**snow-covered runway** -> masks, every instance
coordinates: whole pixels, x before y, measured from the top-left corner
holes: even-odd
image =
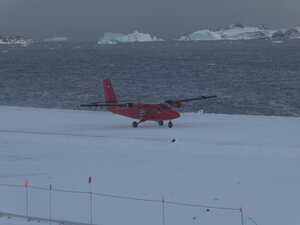
[[[171,130],[166,126],[160,127],[154,122],[145,122],[135,129],[131,127],[132,120],[105,112],[40,109],[0,106],[0,183],[9,184],[22,184],[27,178],[30,185],[45,187],[51,184],[58,189],[89,191],[90,187],[86,180],[89,176],[93,177],[93,192],[160,200],[162,193],[168,201],[184,202],[224,207],[243,207],[245,214],[245,224],[254,224],[250,217],[254,219],[258,224],[291,225],[300,223],[298,208],[300,200],[300,141],[299,136],[300,118],[204,114],[186,113],[178,120],[173,121],[174,126]],[[93,221],[97,224],[161,224],[161,205],[106,198],[94,198]],[[233,213],[219,212],[212,210],[208,212],[203,209],[169,206],[166,209],[166,224],[240,224],[240,216]],[[89,196],[70,194],[57,194],[54,198],[53,217],[81,222],[89,222]],[[24,190],[0,187],[0,211],[24,214]],[[36,216],[47,217],[49,212],[48,193],[31,192],[29,213]],[[0,218],[0,224],[16,223]],[[170,141],[175,138],[175,143]]]

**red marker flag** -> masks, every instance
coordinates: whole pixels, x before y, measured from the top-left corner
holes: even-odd
[[[162,196],[162,202],[166,201],[165,200],[165,198],[163,194]]]
[[[28,187],[29,186],[28,181],[26,178],[24,185],[26,187]]]
[[[91,175],[88,179],[88,183],[92,183],[92,178]]]
[[[240,212],[243,212],[243,208],[241,206],[240,208]]]

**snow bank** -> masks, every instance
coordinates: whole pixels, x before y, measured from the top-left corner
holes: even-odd
[[[181,118],[173,121],[174,126],[171,130],[167,126],[159,127],[156,122],[141,123],[138,128],[131,128],[132,119],[105,112],[40,109],[0,106],[1,125],[0,130],[0,183],[23,185],[26,178],[32,186],[46,187],[46,191],[29,189],[29,215],[49,218],[49,183],[56,189],[65,189],[89,192],[91,187],[88,183],[88,177],[93,176],[92,192],[160,200],[163,193],[167,202],[171,201],[228,207],[244,207],[245,225],[254,225],[252,219],[258,224],[287,225],[298,225],[300,221],[299,207],[300,197],[300,162],[300,141],[299,136],[300,118],[184,113]],[[162,203],[143,202],[99,196],[93,196],[93,224],[113,224],[150,225],[162,223]],[[239,212],[200,208],[187,207],[167,204],[166,209],[166,220],[168,224],[204,224],[208,225],[223,224],[242,224]],[[52,218],[89,223],[90,207],[88,194],[61,193],[53,192]],[[25,189],[0,186],[0,211],[25,214]],[[28,222],[15,222],[0,218],[0,224],[25,225]]]
[[[134,31],[133,33],[125,35],[116,33],[111,33],[109,32],[105,33],[103,37],[98,41],[98,44],[115,44],[125,42],[146,42],[159,41],[163,41],[163,40],[154,36],[153,39],[150,35],[150,34],[139,33],[138,31]]]
[[[268,29],[263,26],[253,27],[246,27],[241,24],[236,24],[230,25],[228,27],[214,31],[210,30],[200,30],[184,36],[182,36],[177,40],[182,41],[191,41],[212,40],[242,40],[265,39],[296,39],[300,38],[300,28],[298,27],[286,29]]]

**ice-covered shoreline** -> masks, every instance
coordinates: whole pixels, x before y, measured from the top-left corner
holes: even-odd
[[[206,29],[193,32],[189,34],[184,35],[177,39],[179,41],[193,41],[216,40],[246,40],[267,39],[277,40],[294,39],[300,39],[300,27],[296,27],[281,29],[267,29],[262,25],[254,27],[243,26],[242,24],[235,24],[233,25],[229,25],[228,27],[215,30]]]
[[[11,45],[24,45],[24,46],[34,43],[34,41],[32,39],[23,37],[21,36],[3,36],[5,37],[0,36],[0,44]]]
[[[264,25],[254,26],[245,26],[241,24],[232,24],[224,28],[216,29],[204,29],[200,30],[181,36],[174,40],[179,41],[196,41],[219,40],[257,40],[261,39],[280,40],[296,39],[300,39],[300,27],[294,27],[278,29],[267,29]],[[103,37],[99,38],[98,44],[112,44],[134,42],[142,42],[163,41],[163,39],[155,37],[152,38],[150,34],[138,33],[140,32],[136,31],[127,35],[116,33],[106,32]]]

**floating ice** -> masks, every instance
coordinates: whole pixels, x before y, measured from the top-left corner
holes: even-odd
[[[163,41],[163,40],[154,36],[153,38],[149,35],[151,34],[140,33],[137,31],[133,31],[135,32],[125,35],[117,33],[106,32],[102,38],[101,37],[97,44],[114,44],[128,42],[148,42],[159,41]]]
[[[52,38],[48,38],[43,41],[49,41],[50,43],[50,41],[54,42],[63,41],[68,41],[68,37],[50,37]]]

